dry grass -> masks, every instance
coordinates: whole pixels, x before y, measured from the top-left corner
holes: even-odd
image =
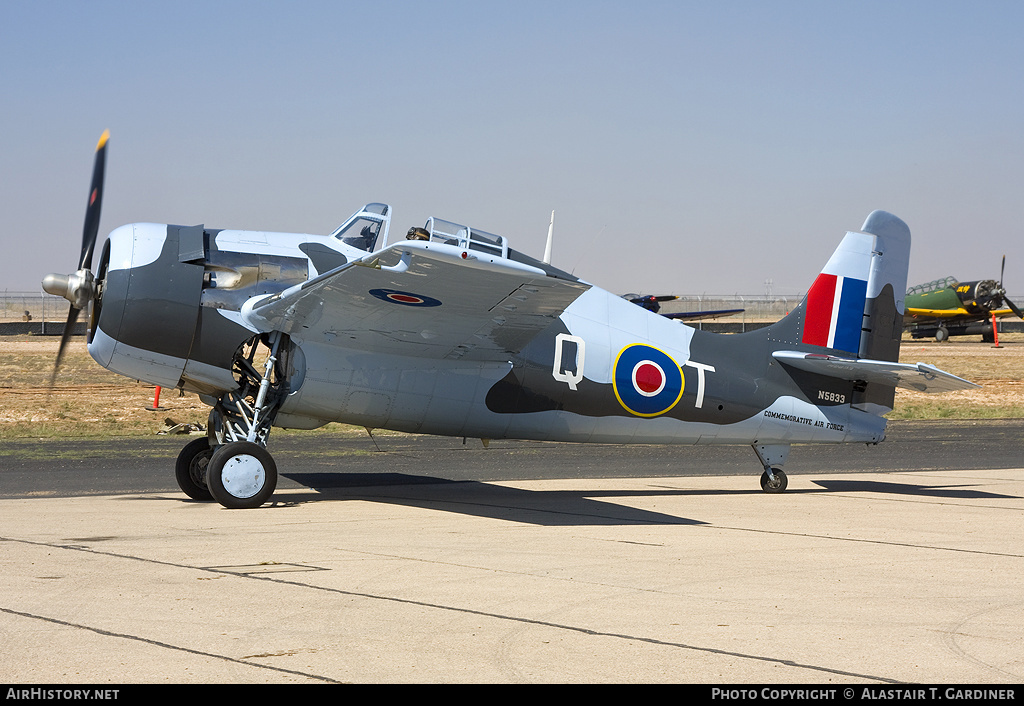
[[[162,390],[160,400],[162,410],[148,411],[154,401],[155,387],[126,379],[104,369],[94,362],[88,354],[83,339],[71,341],[53,390],[49,385],[59,339],[52,337],[5,337],[0,340],[0,438],[133,435],[156,434],[165,427],[165,419],[169,417],[179,422],[206,423],[209,409],[194,395],[178,396],[177,390]]]
[[[981,389],[933,395],[897,389],[896,409],[888,416],[892,419],[920,419],[943,418],[979,419],[992,418],[1024,418],[1024,334],[1000,334],[1000,349],[978,341],[978,337],[962,337],[949,342],[919,341],[905,340],[901,348],[901,362],[924,362],[982,385]]]
[[[0,438],[147,435],[162,432],[167,418],[179,423],[206,424],[209,409],[193,393],[180,396],[177,390],[161,390],[160,409],[152,412],[155,387],[126,379],[102,368],[89,357],[83,339],[72,340],[53,391],[48,386],[59,339],[52,337],[14,336],[0,338]],[[964,418],[1024,418],[1024,334],[1001,335],[1001,349],[977,341],[975,337],[939,344],[932,341],[904,341],[901,358],[902,362],[925,362],[983,385],[980,390],[934,395],[898,390],[896,408],[890,419]],[[330,424],[321,433],[355,433],[350,425]]]

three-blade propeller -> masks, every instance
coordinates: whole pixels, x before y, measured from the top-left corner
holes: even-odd
[[[70,303],[69,312],[59,347],[51,380],[51,388],[54,383],[65,351],[80,311],[87,308],[95,301],[97,294],[97,285],[91,269],[93,255],[97,238],[101,211],[105,170],[106,148],[110,132],[105,130],[97,145],[92,179],[86,211],[78,269],[75,273],[67,275],[57,274],[49,274],[43,279],[42,286],[47,293],[66,298]]]
[[[1002,261],[999,284],[999,292],[1003,300],[1014,313],[1018,317],[1024,319],[1024,314],[1019,307],[1009,300],[1006,295],[1006,291],[1003,285],[1003,277],[1005,269],[1005,263],[1006,257],[1004,254]]]

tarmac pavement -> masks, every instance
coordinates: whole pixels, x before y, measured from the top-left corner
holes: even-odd
[[[376,485],[279,489],[272,503],[257,510],[229,510],[173,492],[0,499],[0,681],[7,684],[366,683],[579,683],[864,684],[869,683],[1018,684],[1024,681],[1024,542],[1024,468],[989,470],[791,475],[787,493],[767,496],[757,488],[756,476],[408,482],[370,477]]]

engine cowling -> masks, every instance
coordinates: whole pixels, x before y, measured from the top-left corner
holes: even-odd
[[[266,256],[247,253],[221,253],[213,243],[216,232],[205,231],[203,227],[140,223],[119,227],[111,233],[102,253],[97,276],[99,291],[89,324],[88,351],[99,364],[122,375],[166,387],[180,387],[184,390],[216,396],[237,386],[233,370],[234,353],[257,333],[243,325],[233,314],[245,299],[259,293],[274,292],[306,279],[308,273],[305,261],[297,258],[277,258],[288,262],[262,263]]]

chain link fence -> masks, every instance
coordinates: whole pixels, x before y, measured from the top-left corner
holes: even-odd
[[[782,318],[800,303],[804,295],[775,296],[771,295],[735,295],[686,295],[662,304],[661,313],[699,312],[743,309],[739,312],[718,318],[691,322],[695,327],[711,330],[743,331],[761,327]],[[68,312],[68,303],[63,299],[43,293],[23,292],[2,292],[0,296],[0,333],[30,333],[56,335],[62,333]],[[79,325],[83,329],[78,333],[84,333],[84,316],[79,316]],[[1024,296],[1010,296],[1011,300],[1018,302],[1024,301]],[[1011,318],[1006,322],[1013,322],[1018,320]]]
[[[0,293],[0,324],[5,324],[4,328],[13,332],[21,332],[20,328],[33,333],[61,333],[68,314],[69,305],[66,300],[39,292],[6,292]],[[14,324],[24,324],[24,326],[11,326]],[[47,324],[51,326],[47,331]]]
[[[701,328],[711,328],[718,324],[728,322],[731,329],[747,330],[746,327],[756,328],[780,320],[801,302],[803,295],[774,296],[770,295],[737,295],[686,295],[662,305],[661,313],[700,312],[724,311],[741,309],[742,311],[712,319],[693,321],[692,325]]]
[[[714,322],[728,321],[733,324],[761,324],[775,321],[781,318],[800,302],[802,296],[791,296],[696,295],[680,297],[662,305],[662,313],[739,309],[744,311],[727,317],[693,323],[696,325],[709,326]],[[43,293],[23,292],[2,292],[0,296],[0,323],[7,332],[61,334],[68,312],[68,303],[63,299]],[[80,316],[78,321],[83,322],[85,317]]]

